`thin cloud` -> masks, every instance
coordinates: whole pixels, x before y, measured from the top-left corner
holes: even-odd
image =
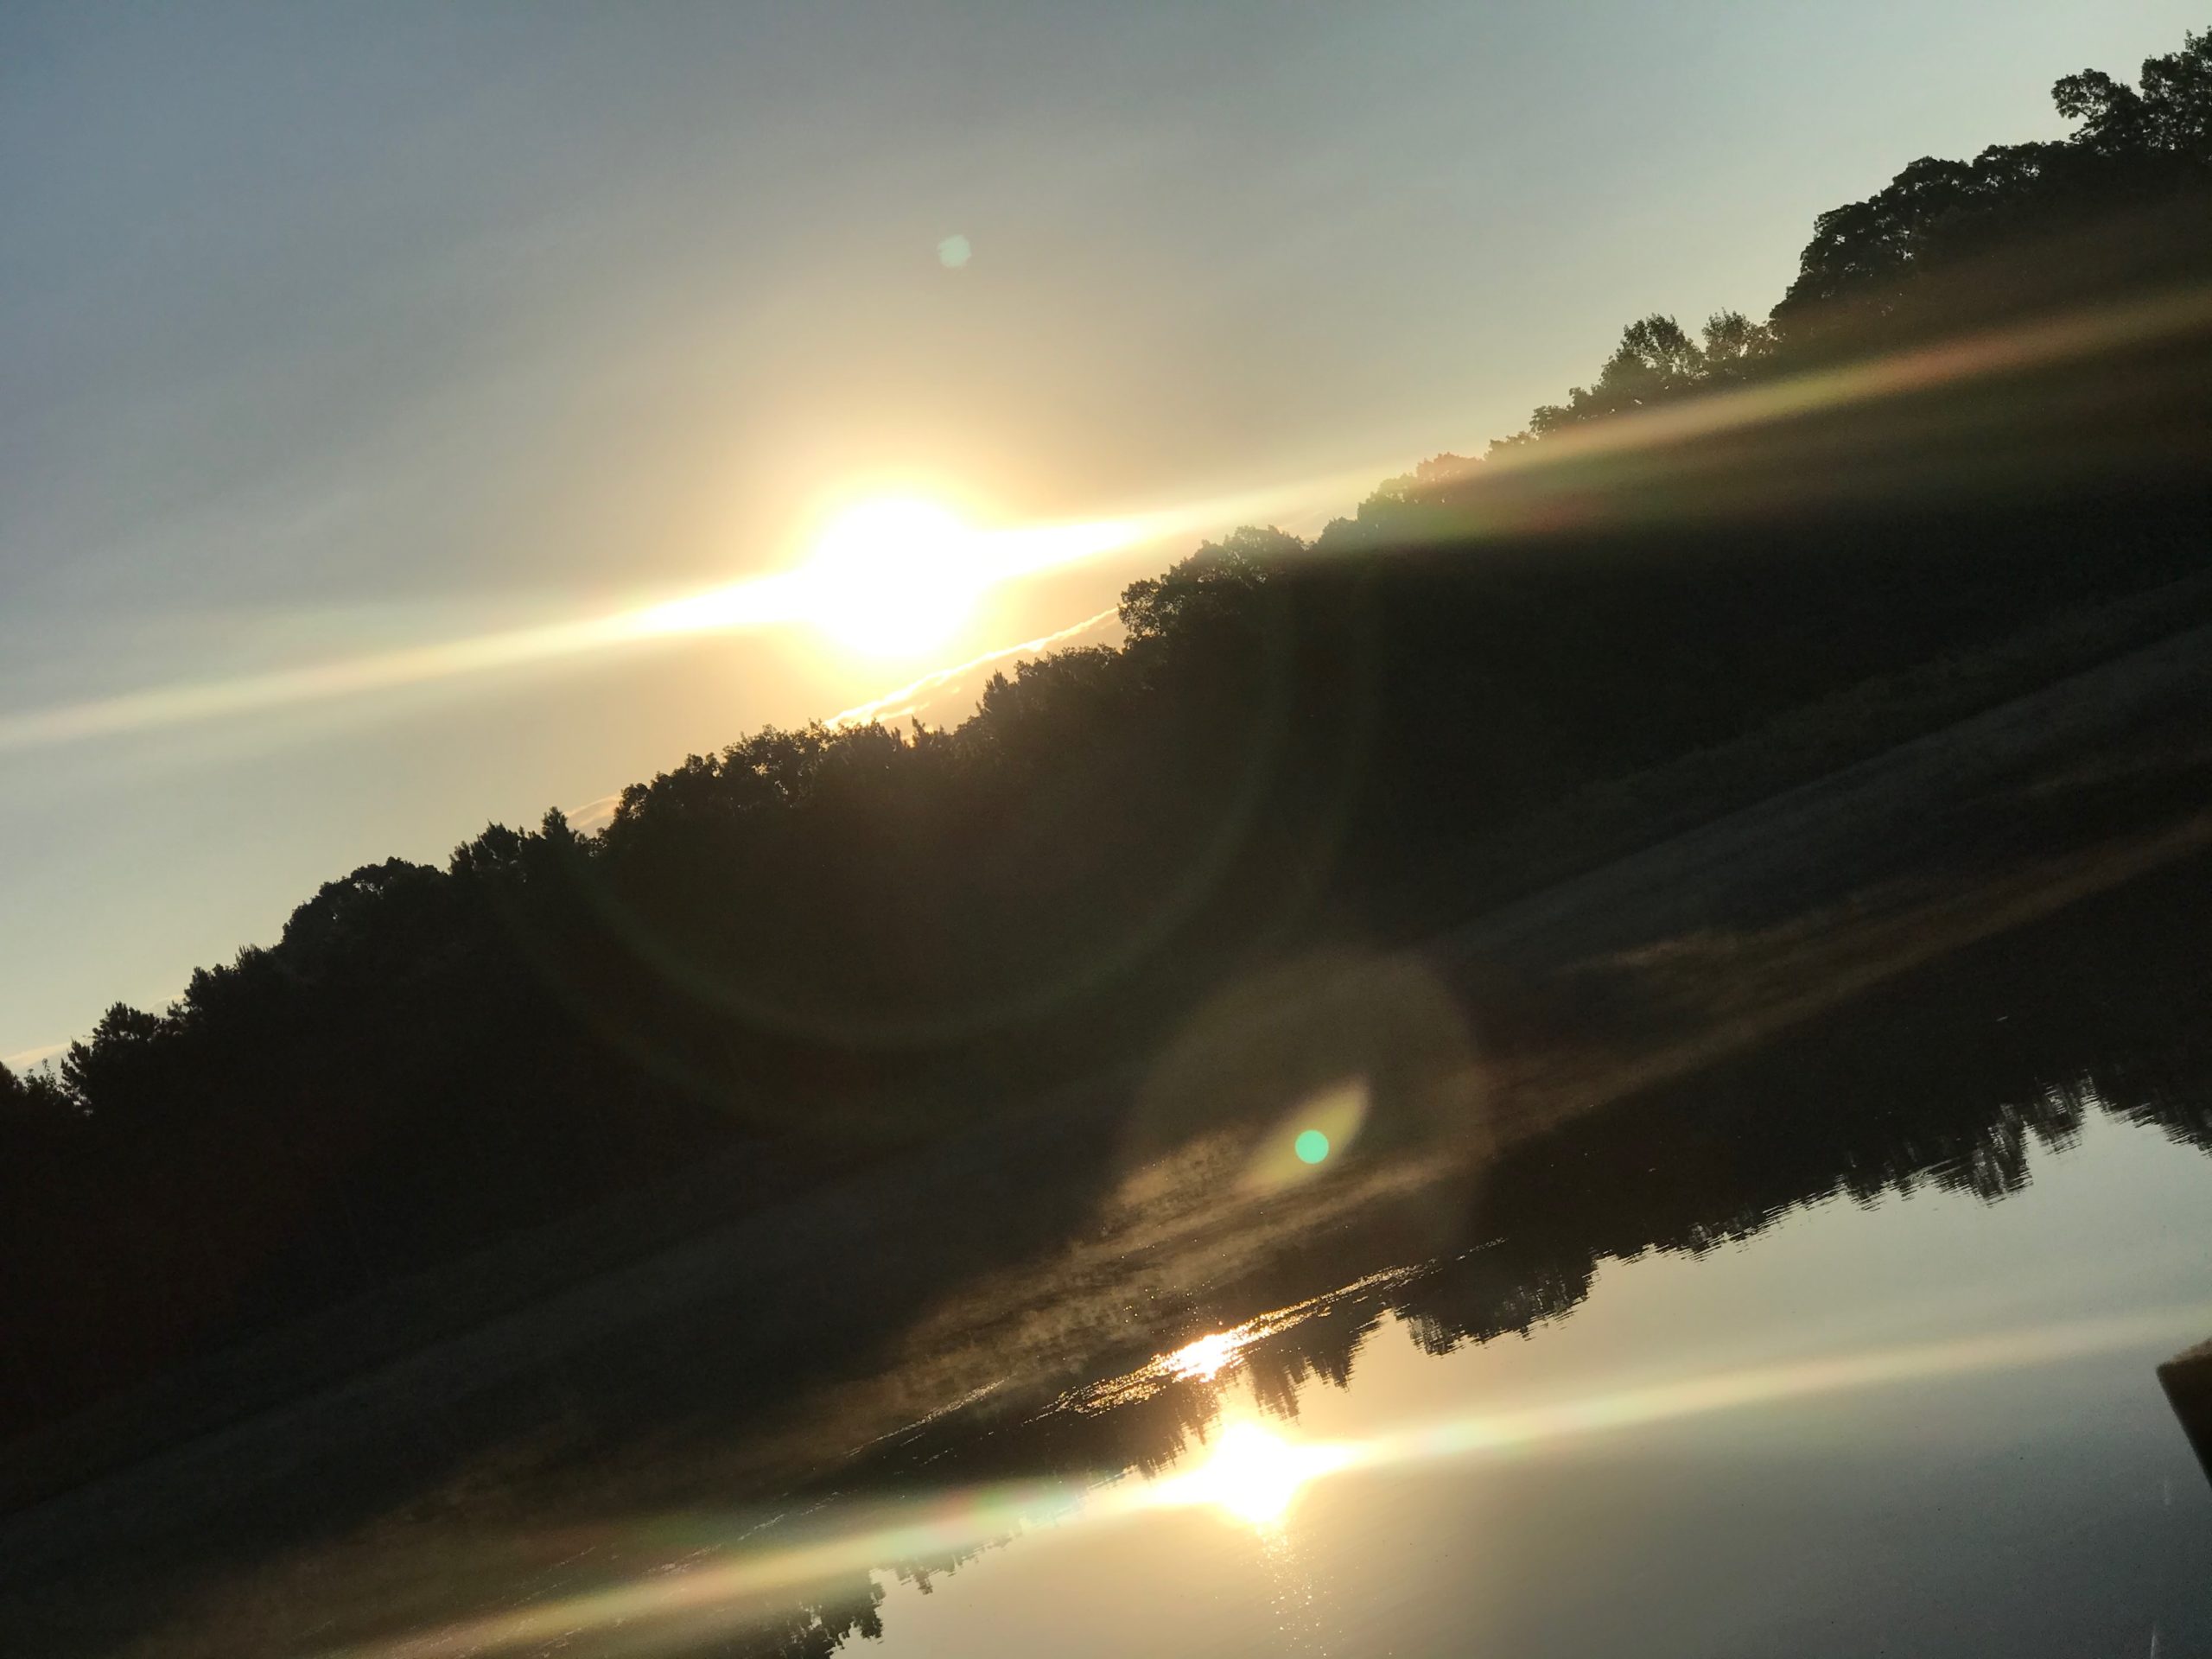
[[[603,828],[611,822],[620,798],[620,791],[604,795],[578,807],[566,810],[563,814],[571,830],[579,834],[592,834]]]
[[[1116,608],[1109,607],[1058,631],[988,652],[960,664],[936,671],[903,686],[830,716],[826,723],[833,728],[867,723],[876,720],[905,718],[925,710],[946,688],[982,668],[1007,658],[1038,652],[1098,628],[1118,617]]]

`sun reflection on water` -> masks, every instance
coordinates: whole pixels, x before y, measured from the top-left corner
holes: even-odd
[[[1236,1421],[1224,1429],[1203,1461],[1187,1473],[1162,1481],[1148,1496],[1150,1503],[1173,1508],[1209,1506],[1256,1529],[1268,1531],[1279,1527],[1301,1489],[1311,1481],[1346,1467],[1353,1457],[1350,1447],[1288,1440],[1256,1421]]]
[[[1229,1428],[1196,1478],[1209,1491],[1211,1503],[1255,1526],[1270,1526],[1281,1521],[1305,1478],[1297,1452],[1280,1437],[1254,1423],[1239,1423]]]
[[[1211,1380],[1236,1361],[1242,1348],[1254,1338],[1252,1332],[1226,1332],[1205,1335],[1165,1357],[1165,1369],[1176,1376],[1193,1380]]]
[[[1353,1441],[1288,1440],[1247,1417],[1230,1423],[1186,1471],[1156,1480],[1090,1483],[1067,1476],[944,1489],[876,1504],[823,1511],[814,1529],[777,1541],[750,1527],[720,1549],[617,1582],[329,1651],[327,1659],[474,1659],[574,1644],[578,1638],[662,1620],[726,1621],[734,1630],[772,1599],[799,1595],[839,1575],[973,1551],[1039,1528],[1107,1522],[1170,1509],[1208,1507],[1253,1529],[1272,1551],[1289,1548],[1287,1517],[1306,1486],[1344,1471],[1433,1467],[1447,1460],[1516,1455],[1597,1434],[1878,1387],[2025,1368],[2134,1349],[2157,1350],[2202,1330],[2212,1307],[2200,1302],[2102,1319],[2051,1324],[1935,1342],[1783,1360],[1491,1408],[1400,1427]],[[1132,1379],[1157,1381],[1171,1356],[1161,1356],[1132,1376],[1064,1397],[1055,1408],[1084,1411],[1149,1396]],[[1235,1353],[1252,1341],[1250,1325],[1188,1345],[1213,1354]],[[1285,1309],[1271,1318],[1277,1331],[1291,1321]],[[1286,1579],[1286,1594],[1307,1595]]]

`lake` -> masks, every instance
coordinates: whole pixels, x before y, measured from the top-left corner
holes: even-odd
[[[1994,1205],[1967,1191],[1926,1190],[1863,1205],[1839,1195],[1792,1215],[1751,1241],[1603,1266],[1580,1306],[1519,1336],[1452,1344],[1417,1313],[1370,1318],[1357,1298],[1317,1320],[1357,1327],[1304,1385],[1281,1386],[1287,1356],[1214,1344],[1193,1356],[1218,1419],[1153,1478],[1133,1474],[1091,1495],[1089,1507],[921,1585],[895,1580],[880,1608],[886,1654],[1839,1654],[2212,1653],[2212,1495],[2155,1382],[2154,1363],[2212,1330],[2206,1241],[2212,1236],[2212,1164],[2154,1130],[2093,1114],[2071,1149],[2033,1155],[2028,1189]],[[1194,1482],[1190,1506],[1112,1502],[1123,1485],[1154,1497]]]

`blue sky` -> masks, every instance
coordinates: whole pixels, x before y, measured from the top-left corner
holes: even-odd
[[[1477,448],[1592,371],[1632,315],[1765,308],[1782,291],[1816,211],[1869,194],[1911,158],[2056,133],[2050,81],[2091,64],[2126,73],[2201,19],[2170,3],[1317,5],[35,6],[18,0],[0,22],[0,721],[59,706],[594,614],[791,563],[828,502],[887,481],[946,494],[995,522],[1084,519],[1281,486],[1280,517],[1309,524],[1424,453]],[[117,997],[158,1007],[196,964],[267,939],[318,882],[392,853],[434,861],[485,823],[578,804],[758,726],[835,712],[932,665],[862,660],[791,631],[704,638],[134,733],[0,749],[0,1056],[78,1034]],[[996,594],[948,652],[971,655],[1087,616],[1190,536]]]

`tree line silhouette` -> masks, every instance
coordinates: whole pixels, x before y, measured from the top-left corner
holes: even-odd
[[[392,859],[326,884],[269,944],[198,971],[165,1011],[115,1006],[52,1067],[0,1077],[0,1303],[14,1359],[0,1367],[0,1425],[48,1421],[180,1361],[715,1157],[751,1150],[779,1182],[876,1155],[1140,1054],[1197,995],[1271,953],[1319,938],[1436,925],[1511,893],[1513,876],[1447,885],[1457,853],[1586,789],[1756,732],[1790,709],[2206,570],[2212,317],[2190,308],[2212,277],[2212,29],[2124,83],[2091,71],[2056,86],[2070,138],[1913,164],[1876,196],[1820,216],[1795,283],[1764,323],[1720,314],[1694,338],[1666,316],[1633,322],[1597,377],[1478,461],[1445,455],[1391,481],[1310,543],[1272,528],[1239,529],[1122,595],[1122,645],[1061,651],[993,677],[957,728],[766,729],[626,790],[603,831],[487,827],[438,868]]]

